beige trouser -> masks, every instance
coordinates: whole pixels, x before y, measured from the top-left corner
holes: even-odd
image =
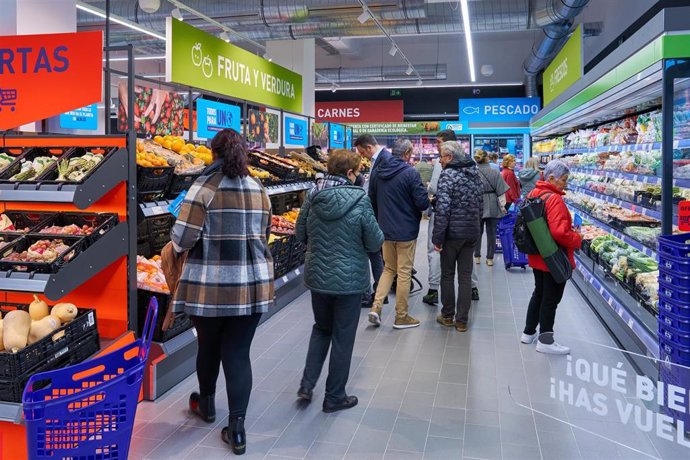
[[[415,256],[416,240],[403,242],[393,241],[384,241],[383,246],[384,270],[378,284],[373,305],[373,308],[381,308],[384,300],[391,288],[397,273],[396,302],[396,317],[403,318],[408,314],[408,301],[411,283],[411,277]]]

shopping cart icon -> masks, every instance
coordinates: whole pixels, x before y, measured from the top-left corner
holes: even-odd
[[[0,113],[4,107],[9,107],[11,111],[15,111],[15,107],[17,98],[17,89],[0,89]]]

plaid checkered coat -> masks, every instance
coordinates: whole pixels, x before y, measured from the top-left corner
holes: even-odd
[[[262,185],[251,177],[228,179],[220,171],[200,178],[189,189],[171,233],[171,239],[177,252],[189,251],[178,288],[173,297],[173,312],[183,311],[189,315],[209,317],[240,316],[266,312],[274,298],[274,276],[273,261],[267,241],[271,227],[271,203]]]

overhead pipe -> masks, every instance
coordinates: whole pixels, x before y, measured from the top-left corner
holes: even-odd
[[[408,66],[380,66],[356,68],[327,68],[318,70],[319,74],[316,79],[316,84],[336,83],[337,84],[360,83],[371,83],[391,81],[415,81],[421,79],[425,81],[438,80],[447,80],[447,66],[444,64],[429,64],[427,65],[415,65],[414,69],[419,73],[419,77],[413,74],[409,76],[406,72]]]

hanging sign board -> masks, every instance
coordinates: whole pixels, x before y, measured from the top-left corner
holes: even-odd
[[[61,129],[88,130],[98,130],[98,119],[97,104],[92,104],[87,106],[64,113],[59,116],[59,124]]]
[[[284,116],[284,125],[283,129],[284,135],[284,146],[292,146],[307,147],[309,144],[309,137],[308,124],[306,119],[289,116]]]
[[[0,131],[15,128],[27,123],[44,119],[100,101],[102,93],[102,54],[103,40],[101,31],[58,34],[7,36],[0,37]]]
[[[578,25],[574,32],[560,51],[546,69],[543,76],[543,88],[544,104],[547,105],[576,82],[583,76],[583,41],[582,26]]]
[[[198,137],[206,139],[212,139],[216,133],[224,129],[229,128],[233,129],[238,132],[241,132],[241,108],[238,106],[216,102],[200,98],[196,100],[197,132]]]
[[[315,105],[317,120],[341,123],[389,122],[402,122],[404,117],[402,100],[386,100],[382,101],[349,101],[317,102]]]
[[[166,75],[167,81],[191,86],[217,93],[279,108],[294,112],[302,112],[302,76],[205,32],[168,16],[166,26]]]
[[[329,147],[332,149],[345,148],[345,129],[343,125],[333,123],[329,123]]]
[[[685,232],[690,232],[690,201],[685,200],[678,203],[678,226],[680,231]]]

